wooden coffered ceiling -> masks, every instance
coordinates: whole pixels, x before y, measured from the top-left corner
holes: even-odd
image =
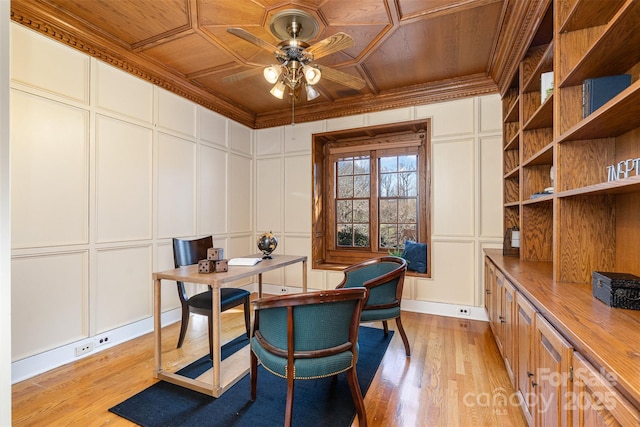
[[[309,0],[301,1],[259,0],[11,0],[11,16],[13,20],[253,128],[271,127],[291,123],[291,103],[269,95],[271,85],[259,74],[234,83],[223,82],[223,77],[274,62],[272,54],[228,33],[226,28],[239,27],[276,46],[280,41],[270,32],[270,19],[284,9],[298,9],[310,14],[318,23],[318,34],[310,44],[340,32],[348,33],[356,41],[352,47],[321,58],[315,62],[363,79],[367,83],[363,89],[355,90],[323,78],[316,86],[322,96],[312,101],[303,100],[295,104],[295,122],[301,122],[421,104],[506,90],[523,48],[528,42],[549,0]]]

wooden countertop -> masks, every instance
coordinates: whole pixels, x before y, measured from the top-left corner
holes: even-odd
[[[611,308],[593,296],[591,284],[579,284],[553,281],[553,267],[551,262],[536,262],[520,261],[518,257],[502,255],[502,251],[497,249],[485,249],[486,254],[496,266],[536,308],[567,340],[570,344],[598,370],[602,369],[615,381],[614,386],[636,407],[640,407],[640,311],[615,308]]]

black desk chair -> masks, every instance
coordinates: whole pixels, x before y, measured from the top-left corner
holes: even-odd
[[[177,281],[177,287],[182,309],[181,328],[177,348],[182,347],[189,321],[190,313],[208,316],[208,325],[210,354],[213,354],[212,297],[212,289],[188,297],[183,282]],[[207,250],[213,246],[212,235],[204,238],[189,240],[173,239],[173,245],[174,263],[176,268],[189,265],[196,264],[200,261],[207,258]],[[247,338],[250,337],[250,292],[237,288],[221,288],[221,312],[243,304]]]

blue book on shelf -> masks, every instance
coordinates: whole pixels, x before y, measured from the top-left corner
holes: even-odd
[[[585,118],[625,89],[631,84],[631,75],[626,74],[621,75],[607,76],[598,78],[586,79],[583,83],[583,118]]]

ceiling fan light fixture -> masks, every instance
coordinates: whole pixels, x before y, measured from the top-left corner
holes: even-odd
[[[321,77],[321,72],[318,68],[306,65],[302,68],[304,68],[304,72],[305,78],[308,84],[311,85],[318,83]]]
[[[286,87],[283,81],[280,81],[274,85],[270,92],[273,96],[279,99],[283,99],[283,97]]]
[[[316,99],[320,94],[314,87],[310,85],[306,85],[305,89],[306,91],[307,97],[307,101],[310,101]]]
[[[270,65],[272,66],[265,67],[263,73],[264,77],[266,81],[272,84],[275,84],[278,80],[281,72],[280,67],[274,65]]]

